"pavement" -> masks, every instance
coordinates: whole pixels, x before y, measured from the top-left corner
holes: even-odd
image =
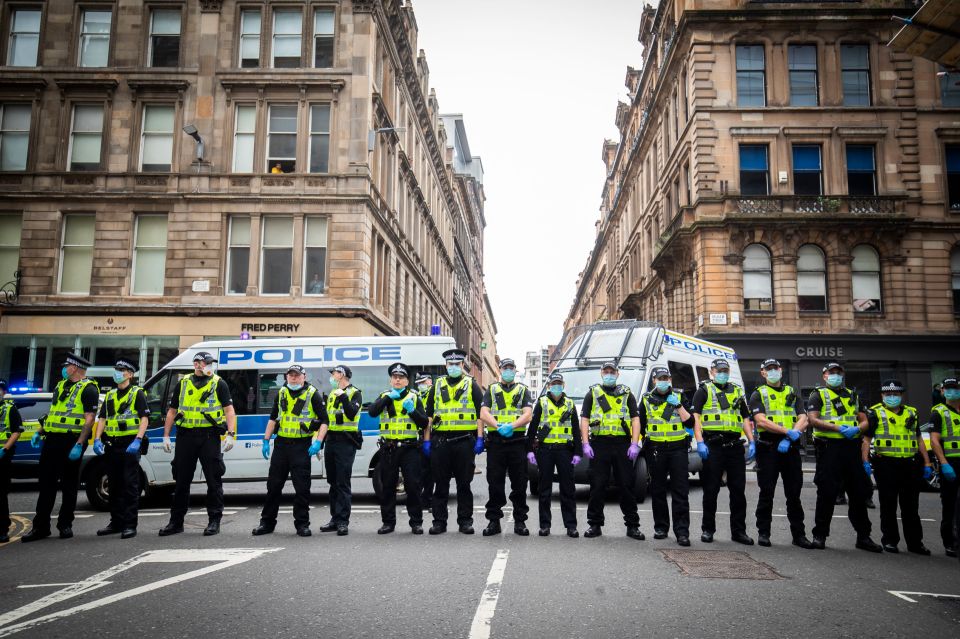
[[[728,516],[719,514],[716,543],[699,543],[701,490],[695,481],[691,493],[693,547],[681,550],[672,539],[653,541],[650,502],[639,505],[646,542],[626,538],[615,495],[607,499],[605,535],[595,539],[565,537],[555,501],[553,536],[536,536],[536,501],[530,498],[532,537],[514,536],[509,510],[503,536],[481,537],[487,489],[484,474],[474,478],[476,534],[410,535],[402,509],[396,533],[377,536],[380,519],[370,480],[354,480],[355,498],[349,537],[317,532],[328,517],[325,480],[314,480],[312,538],[294,535],[289,485],[276,533],[252,538],[263,500],[264,484],[227,484],[222,534],[204,538],[203,486],[195,486],[186,533],[161,539],[155,532],[168,520],[165,503],[144,502],[137,538],[95,537],[109,516],[91,510],[81,490],[74,540],[51,539],[27,545],[14,541],[0,547],[0,637],[256,637],[299,636],[348,637],[659,637],[769,636],[790,637],[956,637],[960,631],[960,562],[945,557],[938,533],[940,504],[935,492],[920,495],[925,540],[934,556],[898,555],[869,553],[854,549],[855,536],[840,505],[825,552],[792,547],[782,497],[776,502],[772,548],[747,547],[729,542]],[[36,483],[17,481],[10,497],[17,539],[28,528],[36,498]],[[816,490],[808,474],[803,499],[810,531]],[[753,537],[757,485],[748,477],[748,527]],[[577,490],[580,531],[586,529],[586,487]],[[875,540],[879,541],[879,512],[871,509]],[[752,578],[722,578],[721,573]]]

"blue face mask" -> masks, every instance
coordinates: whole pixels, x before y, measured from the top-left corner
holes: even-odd
[[[827,378],[827,382],[828,386],[836,388],[841,386],[844,378],[842,374],[830,374]]]
[[[563,391],[563,387],[558,385],[554,385],[549,387],[549,393],[555,397],[558,397],[562,395]]]
[[[715,382],[721,385],[726,384],[729,380],[729,373],[721,373],[719,372],[715,374]]]
[[[66,366],[64,366],[61,371],[62,377],[63,379],[67,379],[69,376],[68,371]]]
[[[460,377],[462,374],[462,369],[460,366],[450,365],[452,366],[447,366],[446,370],[449,377],[456,378]]]
[[[501,373],[502,380],[506,383],[512,383],[514,380],[516,375],[516,371],[511,369],[503,369]]]
[[[782,372],[779,370],[768,370],[767,373],[766,378],[769,383],[775,384],[779,383],[782,377]]]
[[[943,389],[943,393],[946,400],[951,401],[955,401],[960,399],[960,389],[951,388]]]
[[[603,386],[608,386],[606,387],[612,386],[616,383],[617,379],[617,375],[602,375],[602,382]]]
[[[671,386],[671,381],[656,381],[656,390],[660,393],[666,393],[670,390]]]
[[[294,391],[298,391],[303,388],[303,384],[292,384],[288,383],[287,386],[289,390]]]
[[[884,404],[888,407],[893,408],[899,407],[901,403],[902,399],[899,395],[884,395],[882,399]]]
[[[329,379],[329,383],[332,388],[337,388],[340,386],[335,378],[331,376]]]
[[[122,383],[125,379],[125,375],[123,371],[115,370],[113,373],[113,378],[114,382],[118,384]]]
[[[417,386],[418,391],[422,394],[426,394],[430,391],[430,386],[425,384],[422,384]]]

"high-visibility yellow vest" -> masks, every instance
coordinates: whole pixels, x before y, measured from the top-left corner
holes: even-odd
[[[642,400],[646,417],[647,427],[646,431],[649,439],[655,442],[661,442],[680,441],[688,436],[684,429],[681,417],[677,411],[680,408],[668,404],[663,396],[654,396],[652,392],[645,395]],[[665,417],[668,408],[673,409],[669,418]]]
[[[944,403],[940,403],[933,407],[933,411],[939,413],[941,420],[941,429],[940,440],[945,456],[952,457],[960,457],[960,413],[958,413]]]
[[[547,431],[542,443],[547,444],[559,444],[572,443],[574,437],[569,417],[574,408],[574,402],[566,396],[562,405],[556,406],[547,396],[540,397],[541,415],[539,428]]]
[[[772,422],[788,430],[793,428],[797,420],[795,409],[796,392],[790,385],[784,385],[778,389],[765,384],[757,388],[762,402],[765,416]],[[758,428],[762,431],[768,430],[758,423]]]
[[[850,397],[842,397],[831,389],[824,387],[817,387],[816,392],[821,396],[822,406],[820,417],[823,421],[828,421],[839,426],[858,426],[858,411],[854,401],[854,396],[851,392]],[[841,432],[823,430],[818,428],[814,428],[814,438],[845,439]],[[840,411],[834,404],[834,400],[838,400],[842,407]]]
[[[434,422],[432,429],[437,432],[472,431],[477,429],[478,408],[474,403],[472,393],[472,377],[464,375],[455,385],[450,386],[447,377],[440,377],[436,384],[434,394]]]
[[[494,382],[489,388],[491,403],[490,412],[499,425],[515,423],[523,414],[522,402],[528,389],[525,385],[518,383],[514,384],[512,389],[507,390],[498,382]],[[524,431],[526,427],[513,427],[515,433]],[[487,430],[492,431],[497,429],[488,426]]]
[[[380,416],[380,435],[383,439],[394,440],[402,440],[415,439],[419,436],[417,426],[403,407],[403,403],[408,399],[416,405],[419,396],[415,391],[408,389],[400,398],[391,401]],[[379,397],[389,397],[390,391],[384,391]]]
[[[319,417],[313,408],[312,401],[313,395],[317,392],[315,387],[308,385],[295,400],[291,392],[286,386],[281,387],[278,400],[280,409],[279,414],[278,437],[291,438],[303,438],[312,437],[313,433],[310,429],[311,423]]]
[[[701,411],[701,426],[703,430],[711,432],[727,432],[738,433],[742,432],[742,423],[743,419],[737,406],[744,396],[740,387],[729,383],[731,390],[727,392],[722,391],[712,382],[708,382],[705,386],[707,393],[707,399]]]
[[[10,435],[11,417],[10,419],[11,410],[15,405],[13,400],[4,398],[0,404],[0,443],[7,441]]]
[[[329,424],[329,432],[355,432],[359,430],[360,411],[358,410],[353,419],[348,418],[345,413],[341,403],[337,402],[337,397],[331,394],[327,397],[326,408]],[[352,385],[343,390],[348,400],[352,401],[358,389]]]
[[[111,437],[117,437],[137,434],[139,430],[140,419],[135,408],[137,394],[142,393],[143,389],[136,385],[132,385],[122,401],[118,400],[119,393],[117,389],[109,390],[104,400],[106,412],[104,433]]]
[[[84,408],[81,401],[83,390],[90,385],[99,390],[98,386],[94,380],[84,378],[73,384],[69,391],[63,390],[68,380],[61,380],[57,385],[49,412],[43,428],[46,433],[78,433],[82,431],[85,420]]]
[[[873,445],[877,454],[883,456],[903,458],[909,458],[915,456],[918,452],[917,434],[915,429],[917,417],[916,409],[910,406],[904,405],[899,414],[889,410],[882,402],[871,407],[877,417],[878,426],[873,438]],[[909,425],[913,425],[914,430],[911,432]]]
[[[628,425],[629,416],[628,407],[629,388],[619,385],[612,389],[617,395],[610,394],[598,383],[591,387],[592,405],[589,419],[591,436],[631,436],[630,429]],[[604,411],[600,403],[600,398],[604,398],[609,406],[609,410]]]
[[[222,424],[224,420],[224,409],[217,395],[216,390],[220,380],[219,376],[215,375],[210,376],[202,387],[197,388],[192,381],[192,376],[187,375],[180,379],[179,386],[179,410],[183,418],[177,426],[185,429],[214,427],[215,424]]]

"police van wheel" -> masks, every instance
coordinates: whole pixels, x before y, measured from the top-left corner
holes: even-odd
[[[109,510],[109,499],[107,473],[106,464],[102,463],[92,463],[87,470],[84,479],[86,495],[92,507],[97,510],[104,511]]]
[[[649,480],[648,470],[646,461],[643,457],[639,457],[635,465],[635,478],[634,491],[636,499],[639,503],[643,503],[647,495]]]

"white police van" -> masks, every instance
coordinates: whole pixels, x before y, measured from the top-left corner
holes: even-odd
[[[216,372],[229,386],[237,415],[237,441],[235,447],[224,455],[226,470],[224,481],[267,481],[269,462],[262,458],[263,434],[276,396],[284,382],[284,373],[291,364],[299,364],[307,370],[307,380],[325,394],[330,391],[328,369],[338,365],[350,366],[353,375],[352,383],[362,391],[364,405],[359,424],[364,442],[355,459],[353,477],[373,477],[376,490],[377,478],[373,472],[377,462],[379,420],[366,414],[366,408],[389,384],[387,365],[400,360],[417,372],[424,371],[434,376],[442,374],[444,361],[441,353],[456,346],[452,337],[415,337],[330,337],[211,341],[199,343],[181,353],[144,384],[151,415],[147,434],[150,440],[149,453],[141,458],[142,482],[147,491],[157,491],[174,485],[171,464],[174,455],[163,451],[163,423],[172,396],[180,378],[193,372],[192,359],[197,352],[206,351],[219,360]],[[88,496],[95,507],[107,508],[106,468],[102,458],[88,458],[92,453],[88,450],[82,472]],[[312,466],[314,478],[324,477],[324,464],[314,457]],[[194,482],[204,480],[199,465]],[[170,438],[176,446],[175,427]]]
[[[710,379],[709,368],[714,359],[722,358],[730,361],[730,381],[744,388],[736,351],[723,345],[664,329],[659,323],[635,320],[616,320],[575,327],[566,332],[551,358],[552,371],[563,374],[566,394],[578,405],[578,412],[582,413],[582,402],[590,387],[600,382],[602,363],[615,361],[620,369],[619,383],[629,386],[638,399],[653,387],[649,370],[662,365],[670,370],[674,388],[681,392],[684,402],[690,402],[699,384]],[[645,458],[641,456],[637,460],[635,490],[641,502],[647,494],[648,474]],[[589,460],[583,458],[575,473],[576,483],[588,483]],[[702,460],[691,446],[688,456],[690,473],[698,473],[702,467]],[[532,493],[536,490],[536,470],[532,467],[529,472]]]

